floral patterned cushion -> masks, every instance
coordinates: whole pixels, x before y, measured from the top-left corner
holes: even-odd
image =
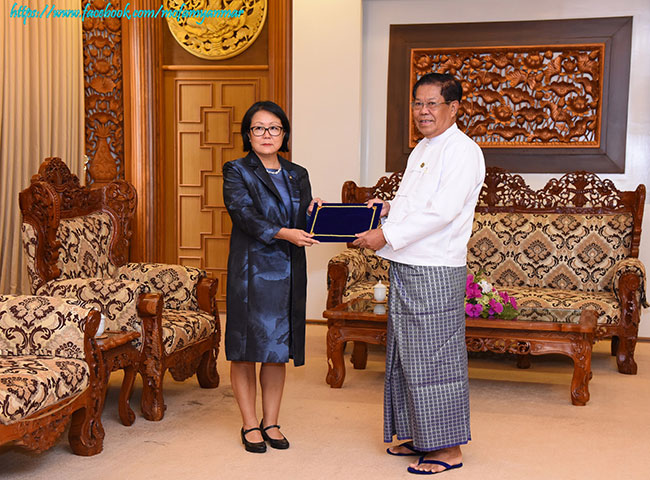
[[[477,213],[474,219],[472,235],[468,247],[468,269],[473,272],[484,271],[494,284],[500,287],[525,286],[587,291],[610,291],[614,265],[629,255],[633,224],[631,214],[601,215],[565,214]]]
[[[110,279],[92,278],[85,279],[52,280],[39,289],[38,294],[60,297],[66,297],[75,301],[79,304],[88,308],[94,308],[106,316],[106,330],[134,331],[141,332],[141,326],[137,311],[137,304],[138,298],[143,288],[138,282],[133,281]]]
[[[88,215],[61,220],[57,233],[57,240],[61,242],[60,252],[57,265],[62,270],[58,280],[77,278],[102,278],[112,276],[116,268],[109,259],[110,245],[113,234],[113,225],[110,215],[104,212],[98,212]]]
[[[89,374],[88,365],[85,361],[72,358],[67,358],[47,356],[2,356],[0,360],[0,423],[8,425],[27,417],[38,411],[55,404],[64,399],[76,396],[84,391],[89,383]]]
[[[130,263],[119,268],[114,277],[124,280],[131,280],[136,281],[143,285],[143,293],[159,293],[163,294],[164,308],[179,310],[199,310],[196,294],[196,283],[207,274],[203,271],[197,268],[178,265],[174,265],[150,263]]]
[[[0,295],[0,356],[36,355],[64,357],[84,360],[84,337],[85,321],[90,309],[74,305],[64,299],[35,296]]]
[[[372,287],[377,281],[387,282],[389,277],[389,262],[375,254],[373,250],[365,248],[349,248],[330,259],[329,263],[341,263],[347,266],[348,270],[348,275],[343,295],[343,302],[360,295],[355,295],[347,291],[351,289],[358,291],[366,290],[368,282]],[[359,283],[364,285],[356,285]]]
[[[518,287],[508,287],[503,290],[515,298],[519,307],[539,309],[551,308],[568,309],[592,309],[598,312],[597,325],[614,325],[619,323],[619,304],[612,292],[589,292],[570,290],[564,290],[552,288]]]
[[[216,331],[216,322],[214,316],[201,311],[179,310],[163,310],[162,317],[163,343],[165,351],[168,354],[175,352],[206,338]]]

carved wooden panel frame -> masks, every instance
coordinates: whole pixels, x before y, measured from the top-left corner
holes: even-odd
[[[527,82],[535,81],[530,72],[536,69],[538,84],[527,90],[545,96],[546,113],[537,103],[538,111],[530,107],[526,113],[532,121],[520,118],[517,128],[506,129],[504,136],[486,136],[486,127],[473,120],[467,132],[482,146],[487,164],[522,173],[560,173],[578,170],[606,173],[621,173],[625,171],[625,155],[631,40],[632,16],[589,19],[455,24],[391,25],[388,82],[386,171],[399,171],[403,169],[418,133],[410,118],[411,87],[422,74],[432,71],[451,73],[463,80],[470,70],[474,78],[464,82],[464,95],[460,111],[459,128],[469,121],[468,113],[480,105],[484,118],[488,112],[494,121],[504,112],[513,114],[512,86],[522,81],[513,78],[520,74],[527,75]],[[583,59],[582,66],[571,72],[563,67],[559,74],[543,69],[561,67],[560,62]],[[495,72],[493,60],[501,58],[510,68]],[[540,113],[551,120],[551,128],[533,115]],[[588,105],[567,105],[580,97],[578,101],[587,100]],[[557,89],[572,89],[577,93],[567,95]],[[547,65],[528,65],[533,59]],[[553,85],[541,85],[550,78],[554,78]],[[482,84],[480,95],[476,91],[476,83]],[[581,128],[588,125],[586,134],[580,135]],[[516,55],[522,58],[517,62],[511,61]],[[589,88],[584,89],[585,73]],[[557,99],[559,109],[552,104]],[[528,131],[518,126],[531,127]],[[518,70],[511,65],[521,65]],[[505,99],[503,106],[497,104]]]

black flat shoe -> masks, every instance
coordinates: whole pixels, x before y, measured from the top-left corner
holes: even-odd
[[[271,447],[275,449],[288,449],[290,445],[289,441],[284,437],[284,435],[282,439],[274,439],[268,436],[269,435],[265,431],[272,428],[276,428],[280,429],[280,425],[272,425],[265,427],[263,425],[263,418],[260,424],[261,433],[264,440],[268,442]]]
[[[246,430],[245,431],[242,426],[241,433],[241,439],[246,451],[254,453],[265,453],[267,448],[264,441],[260,442],[251,442],[246,439],[245,435],[253,431],[258,430],[262,430],[258,427],[256,427]],[[263,431],[262,432],[263,439],[265,435]]]

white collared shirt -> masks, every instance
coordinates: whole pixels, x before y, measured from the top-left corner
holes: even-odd
[[[462,266],[466,264],[467,246],[471,233],[475,207],[485,177],[485,166],[483,154],[479,146],[454,124],[435,138],[421,140],[409,156],[406,169],[395,197],[390,203],[390,212],[382,227],[387,244],[376,253],[384,258],[404,264],[430,266]]]

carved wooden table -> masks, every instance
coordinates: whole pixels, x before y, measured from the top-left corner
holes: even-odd
[[[103,390],[101,396],[102,402],[100,411],[104,411],[103,410],[110,373],[120,369],[124,369],[124,377],[121,386],[118,405],[119,417],[122,423],[127,426],[132,425],[135,420],[135,415],[129,404],[130,399],[141,353],[133,346],[132,341],[141,335],[137,332],[105,331],[105,338],[97,337],[97,343],[103,357],[104,369],[102,382]]]
[[[574,405],[584,406],[589,399],[588,383],[591,378],[591,358],[597,317],[597,313],[593,310],[557,309],[519,309],[518,319],[510,320],[472,318],[466,317],[466,343],[468,351],[478,352],[511,353],[519,355],[518,367],[525,368],[529,367],[528,355],[558,354],[569,356],[574,361],[574,370],[571,385],[571,400]]]
[[[328,363],[328,372],[325,381],[333,388],[340,388],[343,384],[345,377],[345,366],[343,358],[343,351],[347,341],[356,341],[364,350],[355,349],[353,356],[353,361],[355,368],[365,368],[367,353],[365,349],[365,344],[386,345],[386,328],[387,316],[385,303],[378,303],[365,299],[355,299],[349,302],[341,304],[330,310],[325,310],[322,315],[328,319],[327,349]]]
[[[489,351],[497,353],[513,353],[519,356],[518,365],[521,369],[529,366],[528,356],[556,353],[568,356],[574,361],[574,370],[571,385],[571,400],[574,405],[585,405],[589,398],[588,383],[591,378],[591,358],[597,315],[594,310],[558,309],[520,309],[518,318],[513,320],[466,318],[466,343],[468,351]],[[345,365],[343,359],[343,352],[346,342],[354,341],[385,345],[387,315],[385,311],[386,306],[366,299],[354,299],[324,312],[323,316],[328,319],[327,349],[328,363],[327,383],[333,388],[341,388],[345,378]],[[366,352],[355,349],[352,360],[356,368],[365,368]]]

